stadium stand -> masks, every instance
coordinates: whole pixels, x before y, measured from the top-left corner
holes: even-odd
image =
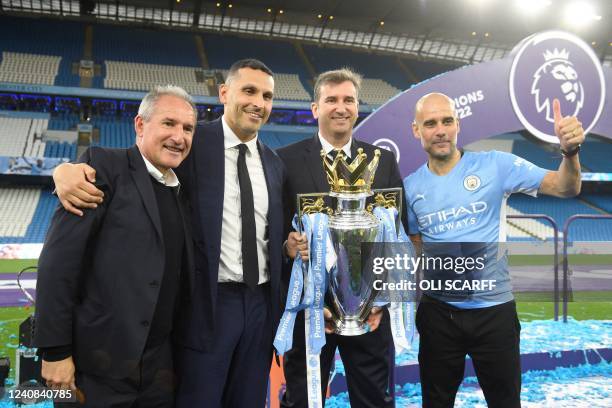
[[[93,143],[101,146],[115,148],[126,148],[133,145],[135,142],[134,127],[132,118],[119,118],[97,117],[92,120],[93,125],[100,129],[100,139],[98,143]]]
[[[50,141],[46,143],[44,152],[44,156],[47,157],[68,158],[72,160],[76,159],[77,148],[76,143],[60,142],[54,141]]]
[[[524,214],[547,214],[554,218],[561,231],[565,222],[570,216],[577,214],[602,214],[602,212],[596,210],[577,199],[563,199],[552,197],[542,195],[536,198],[521,194],[514,194],[508,200],[508,205],[513,208]],[[570,228],[569,237],[570,241],[612,241],[612,221],[608,222],[600,222],[589,220],[578,220],[572,224]],[[597,228],[593,227],[597,224]]]
[[[612,143],[603,141],[599,141],[591,138],[586,140],[588,141],[582,145],[580,155],[581,163],[591,171],[594,172],[612,172]]]
[[[455,69],[460,68],[460,66],[456,65],[446,65],[439,63],[429,61],[411,60],[405,60],[405,64],[408,65],[411,70],[420,81],[423,81],[432,78],[436,76]]]
[[[16,186],[8,188],[4,187],[0,188],[0,206],[3,210],[0,214],[0,243],[43,243],[54,210],[57,205],[57,198],[53,195],[49,189],[44,189],[20,186]]]
[[[609,213],[612,213],[612,196],[597,194],[581,194],[580,198],[587,202],[592,204],[601,209]]]
[[[68,158],[71,160],[76,160],[77,148],[76,143],[72,143],[47,140],[44,152],[44,157],[63,157]],[[51,116],[46,130],[55,131],[65,131],[74,130],[79,122],[79,114],[56,114],[56,115]]]
[[[171,84],[181,86],[188,92],[193,95],[199,95],[208,96],[209,92],[205,83],[196,81],[196,70],[192,67],[184,67],[165,65],[124,62],[107,60],[105,62],[106,76],[104,80],[104,88],[122,89],[142,91],[147,91],[158,85]]]
[[[381,79],[364,78],[361,85],[360,98],[365,104],[380,105],[385,103],[399,93],[399,89],[392,86],[383,80]]]
[[[402,90],[407,88],[410,84],[409,80],[401,69],[394,57],[357,52],[344,49],[330,48],[325,48],[312,45],[304,45],[304,50],[317,72],[322,72],[327,70],[336,69],[340,66],[346,66],[354,69],[366,78],[383,79],[395,88]]]
[[[275,85],[274,96],[277,100],[288,100],[309,101],[311,97],[304,87],[297,74],[293,74],[275,73],[274,78]]]
[[[275,74],[275,100],[296,100],[311,101],[311,95],[307,90],[313,87],[309,83],[310,77],[294,46],[290,42],[274,40],[263,40],[239,37],[209,34],[204,37],[204,46],[211,69],[227,70],[235,60],[247,57],[257,58],[265,62]]]
[[[24,156],[33,157],[43,157],[45,149],[45,142],[42,141],[43,133],[47,129],[48,119],[31,119],[29,128],[23,153]]]
[[[540,167],[548,169],[558,169],[562,159],[561,155],[556,149],[554,153],[543,149],[531,141],[522,139],[524,140],[515,140],[513,144],[512,153],[533,163]]]
[[[545,240],[554,238],[554,229],[545,221],[533,219],[507,219],[507,236],[510,241],[519,239],[522,240],[530,240],[534,239],[541,240]],[[506,205],[506,215],[524,215],[527,214],[509,205]]]
[[[341,49],[324,48],[308,45],[303,47],[315,69],[319,72],[338,68],[339,61],[342,66],[349,66],[364,76],[360,97],[361,101],[367,104],[380,105],[399,93],[402,89],[406,89],[410,84],[406,75],[402,71],[396,60],[392,57],[377,55],[373,58],[370,54],[362,53]]]
[[[101,24],[94,26],[93,35],[93,55],[96,61],[105,61],[109,60],[150,64],[157,64],[188,67],[201,67],[196,51],[193,33],[180,32],[160,29],[144,29]]]
[[[34,213],[38,204],[41,190],[36,188],[0,188],[0,208],[2,208],[2,212],[0,212],[0,236],[17,237],[25,237],[28,227],[32,221]]]
[[[17,53],[35,55],[39,57],[52,56],[56,58],[61,58],[55,72],[54,82],[49,83],[52,85],[71,86],[79,86],[79,76],[72,73],[72,64],[79,61],[83,55],[84,39],[84,24],[66,20],[61,22],[61,29],[58,29],[57,21],[41,19],[10,17],[2,16],[0,20],[0,48],[3,52],[3,61],[6,53]],[[36,78],[27,77],[23,80],[13,82],[38,83]],[[41,61],[45,58],[33,58],[34,61]],[[28,74],[31,71],[23,71]],[[1,68],[0,72],[5,71]]]
[[[4,82],[25,83],[31,83],[45,85],[53,85],[58,73],[61,57],[56,56],[32,54],[9,52],[2,52],[2,60],[0,64],[0,81]]]
[[[258,136],[262,142],[272,149],[277,149],[292,143],[294,143],[313,136],[313,132],[312,129],[304,128],[300,129],[292,126],[272,125],[267,125],[260,131]]]
[[[309,75],[294,46],[290,42],[277,40],[264,40],[226,35],[207,34],[203,36],[206,53],[211,69],[228,69],[232,63],[239,59],[248,57],[260,59],[266,63],[273,72],[277,73],[290,72],[295,73],[301,77],[309,78]]]
[[[516,134],[508,134],[496,136],[474,142],[464,146],[463,147],[464,150],[477,152],[480,151],[487,151],[494,150],[506,152],[513,152],[513,147],[514,141],[517,140],[522,139],[522,135],[514,133]],[[459,136],[459,142],[461,142],[461,136]]]
[[[9,156],[27,156],[42,157],[45,149],[44,144],[40,138],[43,132],[47,127],[48,119],[42,119],[17,118],[9,117],[0,117],[0,155]]]
[[[193,34],[164,30],[138,29],[105,25],[95,25],[94,30],[93,53],[96,60],[103,60],[104,82],[94,81],[94,85],[98,86],[102,85],[106,88],[147,91],[156,85],[173,84],[181,86],[194,95],[208,96],[209,92],[205,83],[197,80],[196,71],[202,69],[197,53]]]
[[[51,116],[48,125],[48,130],[69,130],[74,129],[79,122],[79,114],[72,114],[56,115],[58,114]]]
[[[521,227],[516,226],[513,219],[513,221],[508,221],[506,227],[507,241],[530,241],[534,239],[534,237],[532,234],[528,233]]]

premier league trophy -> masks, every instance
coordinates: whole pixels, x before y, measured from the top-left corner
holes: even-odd
[[[330,188],[329,194],[298,194],[299,219],[304,214],[316,212],[326,212],[329,216],[328,230],[330,239],[336,256],[336,263],[329,273],[327,305],[332,314],[336,333],[341,335],[352,336],[364,334],[368,331],[366,321],[378,292],[373,287],[373,281],[382,277],[372,272],[372,260],[376,253],[362,254],[362,243],[382,241],[380,220],[372,213],[374,206],[397,207],[396,203],[400,202],[401,189],[390,189],[375,191],[371,189],[381,152],[376,150],[373,159],[368,163],[366,155],[360,147],[352,164],[348,164],[341,150],[332,162],[327,161],[325,151],[320,152]],[[337,199],[335,212],[324,205],[324,197],[328,195]],[[374,203],[366,206],[366,199],[375,194]]]

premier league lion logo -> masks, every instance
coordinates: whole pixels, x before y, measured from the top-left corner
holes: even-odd
[[[548,31],[530,36],[520,43],[511,54],[512,62],[509,78],[509,91],[513,109],[520,122],[529,133],[544,142],[558,144],[559,140],[554,131],[554,124],[552,103],[555,98],[559,100],[563,114],[569,116],[578,116],[587,134],[597,122],[603,110],[606,92],[603,71],[598,57],[590,47],[580,38],[572,34],[560,31]]]
[[[552,100],[556,98],[560,100],[564,100],[573,106],[573,111],[572,116],[576,116],[582,107],[584,102],[584,91],[583,86],[578,77],[578,74],[569,58],[569,54],[564,48],[560,51],[555,48],[554,51],[546,50],[543,55],[545,63],[539,67],[533,76],[534,80],[531,89],[531,94],[535,96],[535,100],[537,111],[541,112],[545,111],[545,116],[547,121],[554,123],[552,108]]]

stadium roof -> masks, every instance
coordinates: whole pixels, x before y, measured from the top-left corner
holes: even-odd
[[[127,0],[120,3],[166,8],[224,14],[242,18],[273,19],[294,23],[332,26],[345,29],[385,32],[409,35],[426,34],[449,38],[471,38],[474,31],[478,37],[507,42],[515,42],[535,32],[554,28],[573,31],[587,41],[605,43],[608,47],[612,37],[612,3],[606,0],[588,0],[578,1],[583,7],[577,9],[588,14],[585,4],[592,6],[593,18],[581,27],[577,23],[576,11],[568,23],[565,17],[567,10],[577,0],[344,0],[221,0],[217,1],[189,0],[174,1],[170,0]]]
[[[592,45],[602,59],[612,58],[612,2],[605,0],[211,0],[67,0],[57,1],[29,0],[3,0],[0,6],[0,11],[17,11],[21,13],[50,14],[89,19],[110,20],[135,24],[158,24],[175,27],[262,35],[283,36],[282,31],[288,37],[328,44],[336,44],[383,50],[386,45],[378,46],[381,39],[372,34],[387,34],[410,39],[449,41],[479,47],[490,47],[508,51],[520,40],[533,33],[549,29],[560,29],[573,32]],[[444,59],[444,55],[425,52],[417,45],[412,49],[408,46],[385,48],[390,51]],[[341,40],[342,34],[328,34],[334,30],[350,30],[354,35],[348,40]],[[318,29],[315,33],[303,34],[305,27]],[[446,55],[448,60],[461,60],[454,55]],[[296,24],[302,28],[295,30]],[[278,28],[283,25],[290,28]]]

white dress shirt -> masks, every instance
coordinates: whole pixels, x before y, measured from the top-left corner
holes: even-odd
[[[172,169],[168,169],[165,175],[153,165],[145,156],[141,154],[148,172],[155,180],[164,185],[170,187],[175,187],[180,186],[179,181],[176,175]]]
[[[332,151],[336,149],[334,146],[329,143],[326,139],[322,137],[320,133],[318,133],[318,136],[323,149],[328,156]],[[352,158],[351,154],[351,150],[352,136],[345,145],[341,149],[348,158]]]
[[[222,122],[224,134],[224,149],[225,171],[220,263],[218,277],[218,282],[243,282],[241,201],[237,167],[237,163],[239,152],[237,146],[242,143],[226,122],[223,115]],[[245,158],[252,186],[256,229],[257,251],[259,271],[259,284],[269,281],[268,270],[268,240],[266,236],[268,205],[268,193],[263,166],[257,147],[257,136],[245,144],[249,147]]]

